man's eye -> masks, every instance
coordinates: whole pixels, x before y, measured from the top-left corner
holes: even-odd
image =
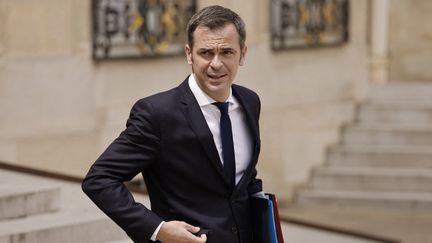
[[[201,51],[200,54],[203,55],[207,55],[205,56],[211,55],[211,52],[209,51]]]
[[[223,55],[228,56],[235,54],[234,53],[234,51],[232,50],[224,50],[222,53]]]

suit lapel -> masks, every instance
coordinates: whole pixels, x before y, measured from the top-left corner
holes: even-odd
[[[252,172],[255,167],[258,160],[259,150],[260,152],[260,147],[259,130],[257,124],[257,120],[258,118],[256,113],[251,110],[256,108],[252,106],[259,104],[251,104],[248,102],[246,102],[246,97],[244,97],[242,93],[233,85],[232,87],[233,91],[233,95],[236,97],[243,108],[246,116],[247,124],[250,130],[253,140],[253,153],[249,164],[246,170],[238,184],[236,186],[236,191],[243,187],[247,186],[245,178],[249,178],[249,174]]]
[[[207,124],[200,108],[188,84],[188,78],[179,86],[179,88],[181,95],[182,110],[193,131],[197,137],[210,160],[213,166],[229,188],[229,182],[225,175],[222,164],[220,160],[218,152],[214,143],[213,136]],[[259,104],[250,104],[241,92],[233,84],[233,95],[237,98],[244,110],[246,116],[247,124],[250,130],[253,140],[253,154],[249,165],[240,181],[236,186],[235,191],[243,187],[247,186],[247,182],[244,178],[249,178],[251,173],[256,165],[258,158],[260,147],[259,132],[257,124],[257,114],[252,110],[257,108],[252,106]]]
[[[186,118],[208,156],[213,166],[217,171],[229,187],[229,183],[224,173],[222,164],[220,160],[218,152],[214,143],[213,136],[207,124],[200,108],[193,94],[188,85],[188,78],[179,86],[179,88],[182,94],[182,100],[181,98],[183,112]]]

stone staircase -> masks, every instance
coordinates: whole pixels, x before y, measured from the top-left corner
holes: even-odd
[[[340,208],[358,207],[383,209],[387,208],[412,209],[432,209],[432,84],[420,83],[397,83],[370,88],[370,99],[359,107],[357,121],[344,127],[340,144],[328,150],[326,163],[322,166],[315,168],[312,172],[310,180],[307,186],[298,192],[295,198],[295,204],[305,206],[326,206]]]
[[[94,243],[129,242],[125,233],[93,205],[83,194],[78,183],[73,183],[26,175],[10,171],[0,170],[0,243],[70,243],[74,242],[87,243]]]

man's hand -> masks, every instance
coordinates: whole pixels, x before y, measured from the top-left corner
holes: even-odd
[[[200,228],[188,224],[184,222],[176,221],[170,221],[162,224],[162,225],[156,237],[156,239],[164,243],[205,243],[208,237],[204,234],[198,237],[194,235],[199,232]]]

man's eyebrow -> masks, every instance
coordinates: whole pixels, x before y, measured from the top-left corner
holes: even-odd
[[[222,50],[226,51],[230,50],[228,51],[236,51],[235,48],[229,47],[221,47]]]
[[[203,48],[199,48],[198,51],[212,51],[213,49],[214,48],[209,48],[201,47]]]
[[[209,52],[214,51],[214,48],[210,48],[202,47],[200,49],[199,47],[197,51],[200,52]],[[227,51],[236,52],[235,48],[229,47],[221,47],[220,50],[223,51]]]

